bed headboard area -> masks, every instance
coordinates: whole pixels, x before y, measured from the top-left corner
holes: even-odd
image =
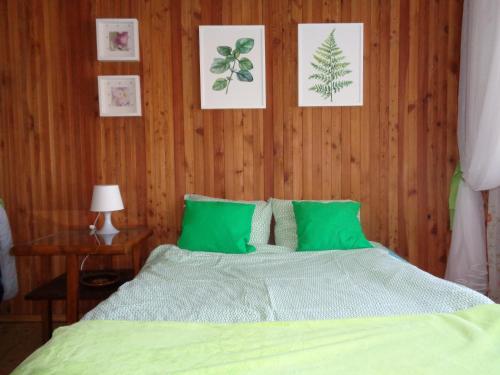
[[[151,245],[176,242],[182,221],[184,193],[195,193],[231,199],[352,199],[362,202],[361,219],[366,236],[393,249],[413,263],[434,274],[443,276],[449,243],[448,188],[457,159],[457,107],[462,0],[423,1],[223,0],[128,0],[43,2],[0,0],[0,193],[7,207],[15,243],[43,234],[55,226],[89,226],[93,217],[89,210],[93,184],[119,184],[126,210],[112,214],[117,226],[147,225],[155,230]],[[298,107],[297,80],[298,24],[324,22],[364,23],[363,106],[345,107]],[[199,25],[265,25],[266,109],[200,109]],[[127,62],[97,61],[95,18],[137,18],[139,27],[140,60]],[[97,77],[101,75],[139,75],[142,100],[142,117],[99,117]],[[34,305],[21,299],[23,294],[34,285],[64,271],[64,260],[23,259],[18,259],[18,269],[43,270],[40,274],[19,271],[20,297],[3,309],[18,314],[36,314]],[[117,259],[113,265],[120,266],[125,260]]]

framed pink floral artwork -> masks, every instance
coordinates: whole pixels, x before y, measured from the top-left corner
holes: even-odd
[[[139,76],[133,75],[128,76],[98,76],[99,103],[99,111],[101,117],[139,116],[142,116],[141,105],[140,80]]]
[[[97,57],[99,61],[139,61],[139,42],[138,23],[137,19],[96,19]]]

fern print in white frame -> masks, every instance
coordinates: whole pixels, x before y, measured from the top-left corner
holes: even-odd
[[[361,106],[363,102],[363,23],[324,23],[322,24],[299,24],[298,33],[298,96],[299,106]]]
[[[201,109],[257,108],[266,108],[265,55],[265,29],[263,25],[232,25],[230,26],[199,26],[200,65],[200,85]]]

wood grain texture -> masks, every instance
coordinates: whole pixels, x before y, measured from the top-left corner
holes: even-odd
[[[462,0],[252,0],[79,0],[0,0],[0,195],[5,200],[16,242],[45,234],[55,225],[66,227],[88,224],[92,218],[88,210],[94,183],[119,183],[127,210],[113,215],[118,225],[148,225],[156,232],[152,245],[176,241],[181,225],[184,193],[198,193],[234,199],[265,199],[271,197],[303,199],[353,199],[362,201],[362,223],[369,238],[386,244],[413,262],[436,275],[443,275],[449,241],[447,205],[448,183],[457,159],[456,133],[460,32]],[[198,26],[202,24],[265,24],[266,32],[267,109],[261,110],[200,110]],[[363,22],[365,30],[364,61],[364,103],[363,107],[301,108],[297,106],[297,24],[308,22]],[[139,19],[141,62],[97,62],[95,43],[95,18],[131,17]],[[143,116],[139,118],[102,118],[98,117],[97,74],[137,74],[141,76]],[[18,259],[21,294],[17,299],[1,307],[2,313],[37,314],[38,308],[20,297],[34,286],[64,271],[64,258],[49,260],[24,257]],[[129,267],[128,259],[103,259],[90,260],[90,265]],[[55,312],[63,312],[63,305],[58,305]]]

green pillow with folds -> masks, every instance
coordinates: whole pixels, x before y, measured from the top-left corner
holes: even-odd
[[[254,204],[255,208],[252,219],[252,223],[250,235],[250,244],[253,245],[268,244],[269,240],[272,217],[272,208],[270,203],[265,201],[247,201],[241,200],[237,201],[211,197],[195,194],[185,194],[185,200],[202,201],[218,201],[235,203]]]
[[[360,203],[356,202],[333,202],[329,203],[305,201],[292,201],[297,227],[298,244],[297,251],[303,251],[326,250],[346,250],[364,248],[373,248],[371,244],[366,238],[362,230],[361,225],[357,216],[360,209]]]
[[[256,250],[249,242],[253,214],[255,209],[255,204],[232,203],[228,202],[210,201],[199,201],[185,200],[185,207],[182,226],[182,232],[177,244],[181,248],[193,251],[201,251],[227,253],[237,254],[238,253],[249,253]]]

